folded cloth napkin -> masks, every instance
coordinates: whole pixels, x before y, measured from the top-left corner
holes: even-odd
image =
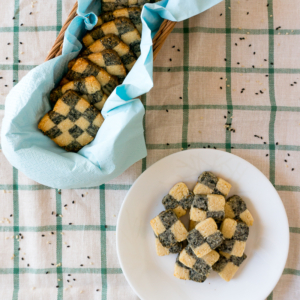
[[[153,67],[152,40],[164,18],[173,21],[181,21],[200,13],[216,4],[222,0],[166,0],[153,4],[145,4],[142,13],[142,21],[143,25],[141,49],[142,54],[122,85],[118,86],[110,96],[103,108],[102,113],[105,120],[95,139],[77,153],[68,153],[43,134],[37,127],[39,120],[51,109],[49,99],[50,92],[58,83],[66,72],[68,62],[76,56],[82,48],[81,41],[86,32],[94,27],[101,10],[101,0],[78,0],[78,15],[71,23],[65,35],[62,55],[37,67],[27,74],[11,91],[6,99],[5,112],[1,135],[3,152],[11,164],[30,178],[42,184],[55,188],[77,188],[98,186],[116,177],[137,161],[147,155],[142,124],[144,113],[144,107],[137,97],[149,91],[153,86]]]

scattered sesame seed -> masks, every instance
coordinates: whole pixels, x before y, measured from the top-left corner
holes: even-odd
[[[235,43],[235,47],[236,46],[239,44]]]
[[[166,112],[168,112],[168,109],[166,109]]]
[[[15,18],[16,17],[11,18],[14,20]]]
[[[225,119],[228,117],[224,116],[224,120]]]
[[[249,12],[247,12],[247,15],[249,15]]]
[[[171,61],[172,61],[171,57],[170,60]]]
[[[67,248],[70,248],[70,245],[68,245]]]
[[[222,87],[219,88],[222,89]]]
[[[290,169],[293,171],[294,171],[294,168]]]
[[[48,271],[44,274],[48,274],[49,272]]]
[[[32,12],[30,12],[29,15],[32,15]]]
[[[180,97],[178,98],[182,99],[184,98]]]
[[[98,292],[99,292],[99,289],[95,290]],[[222,15],[222,14],[221,13],[221,15]]]
[[[21,23],[20,26],[23,26],[25,24]]]
[[[58,284],[56,287],[57,288],[59,288]]]
[[[171,69],[168,69],[168,71],[169,73]]]
[[[73,281],[76,281],[75,277],[74,279],[73,277]]]
[[[269,154],[266,154],[267,157]]]
[[[277,145],[280,143],[276,142],[276,146]]]
[[[224,60],[225,61],[227,61],[226,57]]]
[[[83,267],[83,264],[79,265],[82,267]]]
[[[287,155],[290,156],[289,152]]]
[[[219,15],[222,16],[222,13]]]
[[[72,225],[72,223],[69,223],[69,225]]]
[[[168,146],[169,146],[169,143],[165,144]]]
[[[180,49],[177,49],[178,52],[180,52]]]
[[[31,265],[27,264],[27,268],[28,267]]]

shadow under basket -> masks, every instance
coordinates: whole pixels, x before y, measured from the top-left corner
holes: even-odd
[[[62,53],[63,42],[65,33],[66,30],[72,21],[77,15],[77,13],[78,3],[76,2],[66,21],[62,27],[62,28],[56,40],[45,61],[47,61],[53,58],[61,55]],[[153,39],[153,60],[155,60],[165,41],[169,35],[172,31],[176,24],[177,23],[172,21],[166,20],[164,20],[159,29],[157,33]]]

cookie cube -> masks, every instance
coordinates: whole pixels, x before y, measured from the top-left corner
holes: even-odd
[[[201,222],[208,218],[213,218],[216,222],[220,222],[224,219],[225,215],[225,198],[221,195],[210,194],[208,195],[195,195],[194,198],[191,208],[190,213],[190,220],[197,222]]]
[[[220,276],[223,279],[228,282],[233,278],[235,274],[238,270],[240,266],[247,257],[244,253],[241,257],[231,256],[227,254],[220,252],[220,257],[218,261],[212,266],[213,270],[217,272]]]
[[[225,196],[229,194],[231,187],[231,185],[227,182],[221,178],[216,177],[212,172],[204,172],[198,177],[198,182],[194,188],[194,194],[199,194],[203,195],[212,194],[219,194]]]
[[[74,152],[78,152],[83,147],[92,141],[95,137],[104,120],[99,111],[86,100],[82,98],[76,93],[72,91],[67,91],[56,103],[52,111],[47,113],[38,124],[38,128],[43,131],[43,133],[51,139],[58,145],[67,151]]]
[[[141,9],[139,7],[133,7],[129,8],[124,8],[115,10],[111,12],[102,13],[98,18],[98,21],[95,27],[98,27],[105,23],[113,20],[116,18],[120,17],[124,17],[129,18],[141,34],[142,32]]]
[[[197,272],[192,269],[187,267],[179,261],[179,254],[176,259],[176,261],[174,271],[174,276],[179,279],[185,280],[189,280],[201,283],[205,281],[207,277]]]
[[[237,220],[243,221],[245,223],[249,226],[253,225],[254,220],[250,212],[247,208],[246,204],[242,198],[236,195],[235,195],[227,199],[227,200],[225,204],[225,217],[227,218],[231,218]]]
[[[189,190],[187,186],[182,182],[175,184],[169,192],[169,194],[164,197],[162,201],[162,203],[164,206],[166,210],[171,209],[174,211],[178,218],[186,214],[187,210],[191,207],[191,204],[193,200],[193,195]]]
[[[136,58],[132,51],[131,51],[129,46],[122,42],[120,38],[113,34],[109,34],[91,44],[87,49],[80,53],[80,57],[86,57],[91,54],[96,53],[98,53],[104,50],[109,49],[116,51],[120,57],[124,65],[128,71],[130,71],[135,63],[136,62]]]
[[[218,229],[216,222],[211,218],[209,218],[203,221],[196,225],[195,229],[189,232],[187,238],[188,242],[196,256],[200,258],[207,254],[221,245],[224,239],[223,235]]]
[[[155,234],[158,238],[163,247],[170,247],[178,242],[184,241],[187,237],[188,232],[182,223],[178,218],[175,213],[171,210],[167,210],[162,212],[156,217],[149,222]]]
[[[212,265],[216,263],[217,262],[219,258],[219,254],[215,251],[214,250],[210,252],[201,258],[198,258],[194,253],[191,247],[188,244],[188,246],[184,248],[181,252],[179,256],[179,261],[186,266],[201,274],[206,277],[209,275]]]
[[[97,79],[93,76],[88,77],[68,82],[67,84],[58,87],[52,90],[50,94],[50,101],[56,103],[58,99],[62,97],[67,91],[72,90],[76,92],[80,95],[86,100],[93,105],[99,110],[102,109],[108,97],[101,89],[101,85]]]
[[[182,242],[175,243],[175,244],[168,248],[169,247],[164,247],[161,243],[158,237],[156,237],[155,240],[156,252],[158,256],[167,256],[165,255],[180,253],[183,247]]]

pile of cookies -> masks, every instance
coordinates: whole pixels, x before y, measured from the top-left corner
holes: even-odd
[[[126,76],[136,62],[141,53],[140,47],[142,30],[141,11],[144,4],[157,2],[161,0],[101,0],[102,12],[94,29],[88,32],[83,39],[83,48],[78,57],[69,62],[67,73],[58,86],[50,93],[50,101],[55,107],[43,117],[37,127],[58,145],[67,151],[76,152],[93,140],[104,120],[101,114],[101,110],[109,96],[117,86],[123,82]],[[85,111],[92,112],[93,118]]]
[[[155,234],[156,251],[158,256],[164,256],[172,253],[177,254],[175,266],[174,276],[180,279],[204,282],[207,278],[212,270],[216,271],[224,280],[229,281],[233,278],[239,267],[247,257],[244,252],[249,233],[249,226],[253,226],[253,218],[242,198],[236,195],[225,200],[229,193],[231,188],[230,184],[224,180],[216,176],[211,172],[204,172],[199,176],[198,182],[191,193],[185,183],[181,182],[176,184],[163,199],[162,202],[166,210],[161,213],[149,222]],[[189,225],[189,232],[185,227],[179,218],[189,213],[190,220]]]

